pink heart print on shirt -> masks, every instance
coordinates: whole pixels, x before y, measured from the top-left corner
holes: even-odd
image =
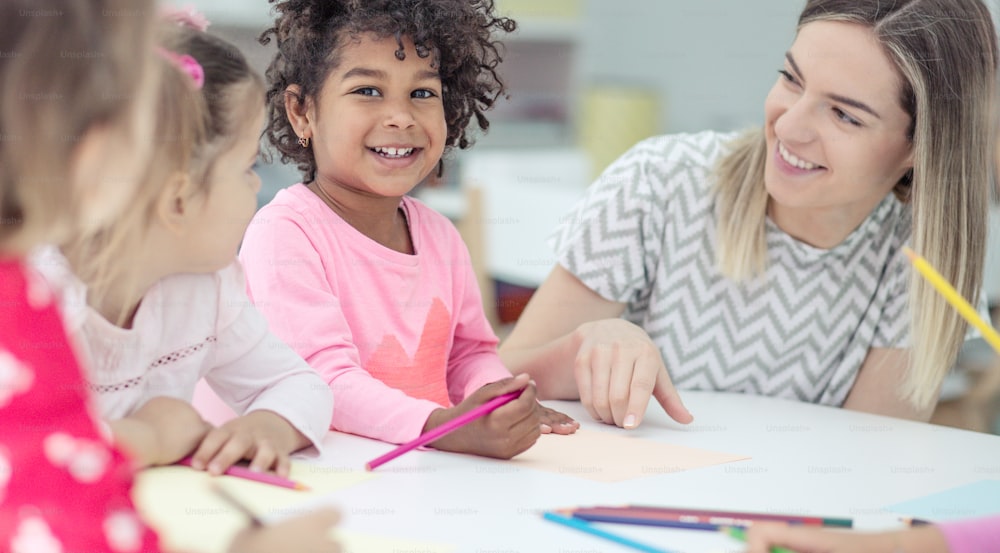
[[[46,457],[53,466],[66,468],[72,477],[80,483],[93,483],[100,479],[104,474],[112,460],[110,452],[104,443],[83,438],[75,438],[63,432],[54,432],[45,438],[43,445]]]
[[[435,297],[428,312],[417,350],[411,359],[395,335],[387,334],[369,357],[364,367],[370,374],[387,385],[402,391],[411,397],[433,401],[445,407],[451,407],[447,384],[447,367],[452,335],[450,314],[441,300]]]
[[[34,381],[34,375],[33,371],[8,352],[0,349],[0,408],[4,407],[9,404],[14,397],[25,393],[31,388]]]

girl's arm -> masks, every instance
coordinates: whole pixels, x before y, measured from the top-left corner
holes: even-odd
[[[540,397],[544,399],[579,399],[595,419],[630,428],[640,424],[650,398],[654,396],[670,417],[680,422],[690,422],[692,418],[673,386],[658,349],[642,329],[620,318],[625,306],[602,297],[558,264],[532,297],[507,340],[500,347],[500,356],[514,374],[529,373],[537,383]]]
[[[207,435],[193,457],[193,465],[215,473],[223,471],[241,458],[251,459],[251,467],[263,470],[275,466],[280,474],[286,474],[289,466],[288,454],[310,445],[319,448],[328,429],[333,407],[332,395],[323,379],[294,351],[270,332],[266,321],[247,296],[242,268],[235,262],[216,275],[219,280],[219,326],[213,364],[204,377],[215,392],[241,416],[224,424]]]
[[[138,467],[142,467],[171,464],[191,454],[211,428],[190,404],[173,398],[163,397],[156,397],[151,399],[131,415],[108,423],[115,443],[130,454]]]

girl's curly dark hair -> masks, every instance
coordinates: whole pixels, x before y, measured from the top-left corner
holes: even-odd
[[[265,134],[278,151],[282,162],[295,162],[307,182],[314,180],[316,168],[312,149],[301,147],[286,115],[284,96],[289,85],[296,84],[302,89],[300,99],[317,98],[328,75],[340,62],[337,48],[361,34],[371,33],[380,38],[394,37],[399,45],[396,56],[399,60],[405,57],[402,37],[410,37],[420,57],[433,56],[432,65],[438,70],[442,83],[444,112],[448,131],[445,147],[466,149],[473,141],[465,132],[473,115],[480,129],[487,130],[490,124],[484,114],[506,90],[495,69],[502,60],[499,41],[492,39],[493,30],[513,31],[517,25],[512,19],[493,15],[495,0],[270,0],[278,14],[275,24],[260,35],[261,44],[269,44],[272,37],[276,40],[278,51],[267,70],[267,124]]]

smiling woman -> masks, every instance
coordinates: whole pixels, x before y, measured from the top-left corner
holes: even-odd
[[[676,421],[692,420],[674,388],[722,390],[778,396],[909,418],[929,418],[942,380],[965,337],[966,325],[930,288],[911,275],[900,248],[906,244],[923,253],[967,298],[978,299],[983,270],[990,161],[993,155],[993,104],[996,46],[990,13],[980,0],[809,0],[800,16],[797,35],[780,66],[777,80],[766,99],[764,127],[736,136],[711,132],[655,137],[639,143],[608,168],[554,236],[558,264],[534,296],[500,352],[513,373],[531,372],[543,398],[580,399],[596,419],[630,428],[637,425],[652,395]]]

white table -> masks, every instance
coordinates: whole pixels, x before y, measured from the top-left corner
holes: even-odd
[[[596,482],[565,474],[516,468],[499,461],[436,451],[412,451],[377,469],[378,478],[342,490],[324,500],[342,509],[344,527],[355,530],[457,545],[456,551],[476,553],[580,552],[626,552],[630,549],[545,521],[537,513],[546,509],[603,504],[651,504],[748,511],[764,511],[854,518],[856,528],[871,529],[897,526],[897,515],[882,510],[884,506],[979,480],[1000,478],[1000,437],[772,398],[705,392],[686,392],[683,396],[696,421],[687,427],[672,423],[654,402],[641,428],[631,431],[648,439],[750,456],[749,460],[670,474],[655,474],[619,483]],[[613,525],[613,531],[678,551],[739,551],[739,545],[725,537],[707,532]],[[324,456],[310,460],[332,467],[357,468],[393,447],[387,444],[337,432],[327,435]],[[578,402],[545,402],[579,419],[585,427],[614,432],[626,431],[592,422]]]

